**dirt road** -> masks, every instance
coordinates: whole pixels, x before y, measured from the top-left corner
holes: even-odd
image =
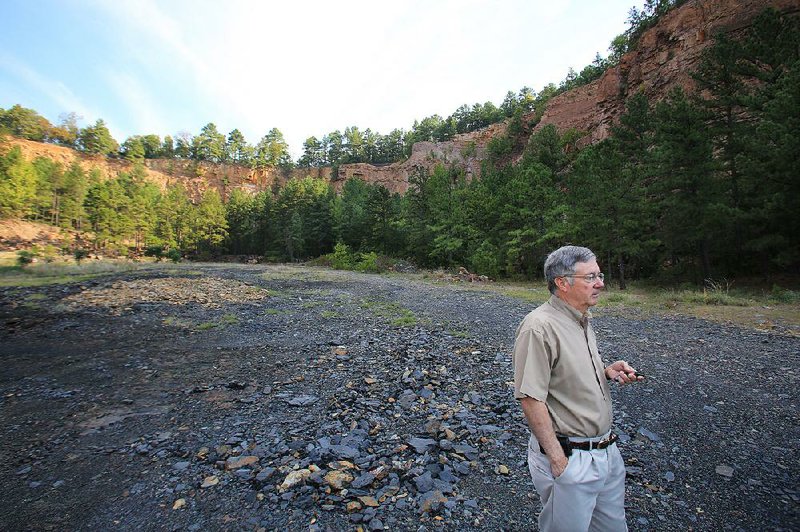
[[[489,290],[455,284],[437,284],[410,276],[378,276],[300,267],[193,264],[155,266],[72,285],[0,290],[0,436],[2,440],[0,521],[4,530],[237,530],[278,529],[303,530],[532,530],[539,507],[524,460],[527,430],[510,390],[513,331],[531,305]],[[625,358],[651,377],[643,384],[614,389],[615,423],[628,468],[627,497],[629,527],[633,530],[799,530],[798,505],[798,382],[800,339],[686,318],[613,316],[598,312],[594,322],[605,359]]]

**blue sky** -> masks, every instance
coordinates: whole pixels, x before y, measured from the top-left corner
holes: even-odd
[[[224,134],[238,127],[253,145],[274,126],[282,131],[295,158],[300,155],[304,139],[353,126],[386,134],[394,128],[410,129],[414,121],[436,113],[446,118],[462,104],[491,101],[499,106],[506,92],[527,86],[537,91],[548,83],[560,83],[570,66],[579,71],[599,53],[606,57],[611,39],[625,30],[629,8],[643,4],[636,0],[494,0],[350,1],[292,0],[274,1],[218,0],[3,0],[0,4],[4,21],[0,39],[0,108],[18,104],[34,109],[55,124],[62,113],[74,112],[82,117],[81,127],[102,117],[119,143],[134,134],[174,135],[184,130],[195,136],[210,121]]]

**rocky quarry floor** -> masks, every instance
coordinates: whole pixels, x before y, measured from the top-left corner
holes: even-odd
[[[149,267],[62,286],[0,289],[0,484],[0,524],[7,530],[534,530],[540,505],[524,461],[528,430],[511,392],[511,349],[515,327],[533,305],[494,291],[456,283],[437,283],[412,276],[378,276],[291,266],[193,264]],[[690,318],[600,312],[594,318],[602,353],[607,360],[624,358],[650,377],[642,384],[614,388],[615,422],[627,468],[627,513],[630,530],[799,530],[798,389],[800,338],[728,326]]]

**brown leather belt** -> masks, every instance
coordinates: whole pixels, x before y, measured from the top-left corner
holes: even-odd
[[[581,442],[577,442],[569,441],[569,446],[573,449],[581,450],[604,449],[616,442],[618,440],[618,436],[612,433],[608,437],[603,439],[598,442],[587,441]]]
[[[601,450],[606,448],[618,441],[618,436],[612,433],[607,437],[597,442],[589,441],[578,442],[570,441],[566,436],[557,436],[558,441],[564,451],[565,456],[569,457],[572,450],[582,450],[589,451],[595,449]],[[542,454],[546,454],[544,450],[540,444],[540,451]]]

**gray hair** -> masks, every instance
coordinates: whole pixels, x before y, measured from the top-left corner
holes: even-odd
[[[557,289],[555,279],[562,276],[574,274],[576,270],[576,263],[580,263],[589,262],[597,257],[589,248],[569,245],[560,248],[550,253],[547,258],[544,265],[544,274],[548,284],[548,288],[551,294],[555,294]]]

